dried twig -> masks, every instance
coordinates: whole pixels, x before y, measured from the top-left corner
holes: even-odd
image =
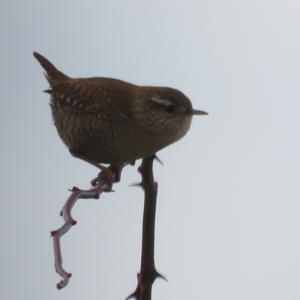
[[[157,189],[157,184],[154,180],[153,175],[153,161],[155,156],[152,157],[144,158],[140,167],[139,170],[142,176],[142,181],[139,185],[143,188],[145,194],[144,205],[143,221],[142,250],[140,271],[137,275],[138,282],[136,290],[130,295],[126,299],[134,298],[138,300],[151,300],[152,285],[156,278],[161,278],[166,279],[156,271],[154,258],[155,230],[155,215],[156,211]]]
[[[57,284],[57,288],[60,289],[64,288],[68,284],[71,274],[65,271],[62,265],[62,259],[60,243],[60,239],[69,229],[77,223],[72,217],[71,212],[73,207],[78,199],[98,199],[102,192],[107,192],[111,191],[112,185],[115,182],[119,180],[121,169],[112,169],[111,167],[101,171],[98,176],[91,183],[93,188],[89,190],[82,190],[74,186],[70,191],[72,192],[61,211],[61,215],[65,222],[60,228],[50,233],[53,238],[55,261],[55,269],[58,274],[62,277],[62,280]]]

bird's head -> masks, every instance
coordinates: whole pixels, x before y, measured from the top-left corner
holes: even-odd
[[[139,116],[140,120],[139,121],[149,130],[169,134],[171,138],[177,140],[186,134],[190,126],[192,117],[196,115],[207,115],[207,113],[203,111],[193,109],[191,102],[186,95],[184,95],[181,91],[167,87],[149,87],[145,86],[138,89],[136,97],[137,101],[135,108],[137,110],[134,115]]]

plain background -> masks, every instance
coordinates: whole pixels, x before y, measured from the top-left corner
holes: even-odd
[[[299,139],[300,117],[300,58],[300,5],[298,0],[200,0],[156,0],[102,1],[96,0],[0,1],[0,61],[1,103],[0,116],[1,150],[0,163],[1,191],[0,228],[1,237],[0,274],[0,297],[5,300],[100,299],[123,299],[136,287],[136,274],[139,267],[143,195],[141,190],[128,186],[140,179],[135,167],[127,167],[115,193],[103,195],[99,201],[81,200],[73,210],[78,223],[62,240],[65,269],[73,273],[70,285],[60,292],[54,288],[60,277],[54,272],[52,241],[48,233],[62,224],[59,211],[68,195],[67,189],[75,185],[86,188],[97,172],[95,168],[70,156],[58,137],[51,120],[47,95],[41,92],[47,85],[41,68],[32,57],[32,51],[39,51],[70,76],[112,76],[139,84],[166,85],[178,88],[188,95],[196,108],[208,111],[211,115],[195,119],[187,136],[179,142],[160,152],[164,167],[155,164],[155,175],[160,185],[157,212],[156,253],[157,269],[168,277],[168,283],[158,280],[153,287],[153,299],[258,300],[300,300],[300,184],[300,144]]]

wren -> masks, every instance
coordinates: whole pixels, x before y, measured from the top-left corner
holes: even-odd
[[[117,79],[101,77],[81,78],[72,78],[60,71],[41,54],[34,52],[34,56],[45,70],[50,89],[44,91],[51,95],[50,103],[54,122],[60,137],[67,147],[72,155],[93,164],[99,168],[103,168],[102,164],[109,164],[113,166],[122,165],[135,162],[135,160],[153,155],[158,151],[183,137],[190,128],[192,117],[196,115],[206,115],[206,112],[193,109],[191,102],[181,91],[168,87],[146,86],[140,86]]]

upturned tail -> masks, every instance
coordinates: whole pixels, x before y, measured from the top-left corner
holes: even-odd
[[[46,77],[50,85],[51,86],[55,85],[55,84],[65,80],[67,80],[70,78],[62,72],[57,69],[54,65],[43,56],[40,54],[36,52],[34,52],[33,55],[38,61],[39,62],[46,72]]]

